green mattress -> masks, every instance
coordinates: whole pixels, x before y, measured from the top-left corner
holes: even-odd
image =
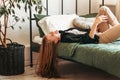
[[[112,43],[106,44],[87,44],[71,43],[59,43],[57,50],[59,55],[59,57],[61,57],[65,59],[71,60],[85,64],[91,66],[98,68],[107,72],[116,76],[120,77],[120,41],[118,40]]]

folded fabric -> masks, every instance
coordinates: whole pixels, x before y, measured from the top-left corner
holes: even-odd
[[[78,28],[83,29],[90,29],[92,26],[95,18],[91,18],[79,17],[80,18],[75,18],[73,21],[73,25]]]
[[[33,42],[40,44],[42,44],[42,39],[44,39],[39,36],[35,36],[33,40]]]

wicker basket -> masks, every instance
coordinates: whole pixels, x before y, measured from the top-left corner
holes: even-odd
[[[13,43],[11,44],[7,44],[8,47],[7,48],[3,48],[0,44],[0,74],[3,75],[15,75],[24,73],[24,50],[25,46],[17,43]]]

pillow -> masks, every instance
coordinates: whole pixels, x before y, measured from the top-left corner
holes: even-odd
[[[45,35],[43,31],[39,25],[38,26],[38,21],[43,18],[49,15],[36,14],[34,14],[34,16],[36,23],[40,36],[41,37],[43,37]]]
[[[73,21],[73,25],[78,28],[83,29],[90,29],[92,26],[95,18],[91,18],[79,17],[80,18],[75,18]]]
[[[80,17],[79,16],[75,14],[70,14],[72,15],[54,15],[48,16],[38,21],[38,23],[41,28],[45,34],[49,34],[47,33],[57,30],[65,30],[73,27],[73,22],[72,24],[73,20],[73,19],[78,18],[76,17]]]
[[[33,39],[34,44],[35,43],[42,44],[42,39],[44,39],[39,36],[35,36]]]

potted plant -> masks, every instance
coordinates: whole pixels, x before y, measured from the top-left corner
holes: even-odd
[[[8,31],[7,32],[7,28],[12,27],[10,28],[14,29],[14,24],[21,20],[24,22],[25,21],[24,19],[20,19],[15,13],[15,8],[21,9],[21,5],[22,7],[24,4],[24,9],[26,13],[29,8],[30,7],[34,5],[35,10],[40,13],[41,13],[42,7],[43,6],[39,4],[41,4],[41,0],[0,0],[0,44],[1,42],[0,49],[0,74],[7,75],[17,74],[25,72],[24,71],[24,45],[19,44],[17,43],[13,43],[10,39],[6,38],[8,37],[6,36]],[[16,22],[11,25],[8,25],[9,16],[12,16],[15,21]],[[12,43],[7,43],[7,41],[8,40]]]

